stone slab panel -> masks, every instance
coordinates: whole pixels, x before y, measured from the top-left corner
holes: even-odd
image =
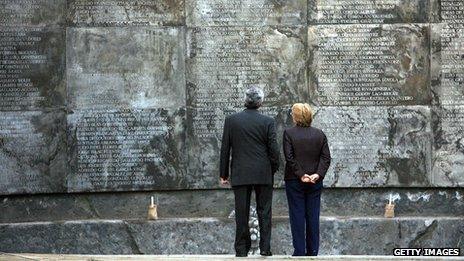
[[[265,90],[267,106],[274,106],[290,104],[297,100],[309,97],[305,87],[305,81],[304,77],[306,33],[303,27],[284,28],[280,27],[223,27],[201,28],[197,27],[188,29],[187,37],[188,105],[192,107],[197,107],[206,102],[225,102],[242,107],[242,91],[252,85],[258,85]]]
[[[16,253],[108,254],[234,254],[233,246],[235,225],[233,219],[201,218],[203,219],[167,219],[155,221],[135,220],[130,221],[116,220],[97,220],[65,222],[47,222],[0,224],[0,231],[4,236],[0,238],[0,251]],[[393,248],[402,247],[454,247],[463,248],[462,235],[464,231],[464,224],[461,218],[432,217],[424,218],[397,218],[393,219],[379,218],[348,218],[322,217],[321,222],[321,238],[320,255],[391,255]],[[287,218],[273,219],[273,235],[271,245],[273,254],[290,255],[292,252],[289,222]]]
[[[188,30],[187,39],[188,58],[187,63],[187,91],[189,150],[189,168],[191,175],[197,177],[195,186],[205,188],[217,186],[219,145],[225,116],[243,110],[243,93],[251,84],[264,88],[266,98],[262,110],[264,114],[274,117],[281,123],[285,123],[288,117],[287,106],[297,101],[307,99],[308,95],[305,82],[305,48],[306,34],[304,28],[244,27],[211,27],[207,28],[192,28]],[[284,129],[280,127],[279,134]]]
[[[433,166],[432,172],[433,176],[433,184],[437,186],[448,186],[453,187],[457,186],[461,187],[464,186],[464,105],[459,106],[449,106],[433,107],[433,119],[432,123],[434,134],[434,143]]]
[[[318,105],[327,106],[360,105],[358,106],[425,105],[430,104],[430,95],[429,51],[430,39],[429,26],[422,24],[392,24],[388,25],[362,24],[354,25],[325,25],[309,26],[308,31],[308,58],[309,62],[308,79],[311,92],[311,97]]]
[[[60,222],[52,224],[48,223],[24,223],[21,227],[25,230],[13,232],[19,227],[4,227],[0,228],[2,244],[2,251],[10,248],[12,244],[20,245],[23,244],[34,245],[23,252],[42,253],[54,253],[63,252],[77,254],[77,253],[108,254],[112,253],[129,254],[136,253],[135,249],[131,248],[131,239],[126,232],[124,222],[118,221],[86,221]],[[32,237],[26,238],[16,237],[12,234],[17,232],[23,233],[28,233]],[[61,249],[51,250],[56,247]]]
[[[433,7],[434,14],[436,15],[436,20],[435,18],[434,22],[442,22],[457,21],[461,20],[460,23],[462,23],[463,14],[462,12],[463,8],[463,4],[462,1],[458,0],[431,0]]]
[[[463,231],[462,220],[460,217],[452,218],[434,218],[430,217],[418,218],[417,217],[388,219],[380,218],[367,218],[361,217],[339,222],[335,217],[332,222],[326,222],[322,221],[321,228],[321,237],[325,239],[321,241],[321,252],[324,253],[347,255],[374,254],[391,255],[394,248],[422,248],[445,247],[450,246],[462,248],[462,244],[461,240]],[[333,242],[340,242],[338,246],[332,247]],[[275,234],[280,234],[281,229],[280,231],[275,231]]]
[[[85,110],[75,111],[68,116],[68,131],[69,155],[71,166],[67,184],[69,191],[110,191],[168,189],[184,188],[186,180],[184,167],[185,161],[185,149],[184,144],[185,140],[184,121],[185,109],[174,110],[158,109],[132,110],[122,109],[120,110]]]
[[[284,1],[262,0],[239,0],[235,1],[221,0],[212,1],[206,0],[186,0],[186,9],[187,25],[192,27],[197,26],[254,26],[277,25],[285,25],[289,26],[298,25],[306,25],[306,16],[307,4],[306,0],[292,0]]]
[[[432,25],[432,64],[431,68],[432,76],[432,89],[434,96],[434,104],[439,105],[464,105],[464,13],[464,3],[461,1],[445,0],[440,0],[440,7],[441,23]]]
[[[38,193],[61,192],[65,192],[65,180],[67,168],[66,149],[66,117],[64,111],[52,111],[46,112],[31,111],[27,112],[0,112],[0,194],[15,194]]]
[[[160,218],[217,217],[228,218],[234,209],[234,198],[233,191],[229,189],[210,190],[154,191],[115,193],[83,193],[57,194],[0,196],[0,209],[9,210],[0,214],[0,223],[74,220],[95,219],[143,219],[147,214],[147,208],[150,201],[150,196],[154,196],[158,206],[157,211]],[[385,206],[391,194],[395,204],[395,213],[396,217],[427,216],[464,216],[464,189],[460,188],[362,188],[324,188],[321,198],[321,215],[345,217],[356,216],[383,216]],[[288,216],[287,200],[284,189],[275,189],[273,193],[273,207],[272,212],[274,217]],[[255,206],[254,195],[252,195],[252,206]],[[70,210],[69,206],[73,206]]]
[[[464,134],[464,123],[463,119],[464,115],[464,43],[464,5],[463,1],[445,0],[437,1],[437,14],[440,23],[432,24],[432,61],[431,70],[432,78],[431,85],[433,96],[433,121],[432,123],[434,134],[433,177],[434,184],[438,186],[449,186],[451,187],[464,185],[464,142],[463,138]]]
[[[121,0],[68,0],[68,19],[70,24],[74,26],[90,26],[94,27],[105,26],[136,26],[153,25],[157,26],[162,25],[180,25],[184,24],[184,0],[145,0],[141,1]]]
[[[165,27],[161,28],[147,27],[124,28],[112,27],[110,28],[68,28],[67,37],[67,66],[69,107],[73,109],[104,108],[179,108],[185,106],[184,29],[177,27]]]
[[[427,23],[429,20],[431,9],[429,0],[387,0],[383,1],[367,0],[345,1],[347,0],[315,0],[313,1],[308,1],[308,20],[309,24],[372,24],[395,23]]]
[[[62,258],[63,261],[73,260],[81,258],[89,258],[87,259],[97,258],[102,261],[110,260],[116,258],[120,261],[128,261],[134,258],[132,255],[127,256],[113,255],[106,255],[102,257],[101,255],[80,255],[48,254],[38,254],[24,253],[20,255],[13,255],[6,253],[0,255],[0,261],[22,261],[26,258],[31,259],[51,259]],[[168,260],[173,261],[182,261],[191,259],[208,261],[206,260],[224,261],[236,259],[235,254],[219,255],[181,255],[138,255],[136,258],[141,261],[164,261]],[[375,259],[377,261],[410,261],[412,259],[407,257],[399,257],[383,255],[360,255],[352,256],[338,255],[320,256],[320,255],[316,258],[319,260],[344,261],[351,260],[363,261]],[[433,258],[436,261],[460,261],[463,259],[459,257],[438,256]],[[291,259],[292,257],[285,255],[274,255],[273,259],[278,260],[284,260]],[[251,260],[261,259],[257,253],[250,256]],[[431,258],[418,258],[414,258],[414,259],[423,260],[428,260]]]
[[[38,26],[0,26],[0,111],[38,110],[48,108],[58,108],[64,106],[66,97],[65,90],[65,45],[65,30],[57,28]]]
[[[378,106],[362,107],[349,106],[345,107],[318,107],[315,115],[314,126],[323,130],[327,136],[332,156],[331,166],[324,180],[325,186],[348,187],[371,187],[394,186],[404,187],[425,186],[431,185],[431,159],[432,135],[430,123],[431,115],[429,107],[425,106]]]
[[[65,25],[66,9],[66,0],[0,0],[0,25],[19,26],[27,26],[34,25],[38,26],[53,25]]]

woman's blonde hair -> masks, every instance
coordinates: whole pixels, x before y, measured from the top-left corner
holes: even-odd
[[[309,104],[305,103],[295,103],[292,107],[292,114],[293,122],[298,126],[304,127],[308,127],[311,125],[313,118],[313,111]]]

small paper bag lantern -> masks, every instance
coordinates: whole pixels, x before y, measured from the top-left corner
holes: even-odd
[[[154,220],[158,219],[157,210],[157,205],[154,204],[154,199],[155,198],[151,197],[151,204],[149,205],[148,212],[148,219],[150,220]]]
[[[394,210],[395,204],[392,203],[392,196],[390,193],[390,196],[388,204],[386,204],[385,209],[384,217],[387,218],[393,218],[395,215]]]

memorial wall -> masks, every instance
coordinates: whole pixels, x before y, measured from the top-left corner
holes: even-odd
[[[433,98],[433,121],[434,143],[433,152],[433,166],[432,175],[434,184],[450,186],[458,186],[462,187],[464,183],[464,61],[464,2],[457,0],[441,0],[439,7],[440,12],[440,23],[432,24],[432,41],[431,45],[432,61],[431,73],[432,73],[431,85]]]
[[[243,92],[251,85],[263,87],[266,96],[262,113],[276,118],[279,140],[284,129],[291,126],[290,108],[294,102],[309,102],[315,109],[315,126],[325,130],[334,159],[324,184],[329,187],[464,187],[464,3],[460,0],[286,0],[139,0],[0,0],[0,194],[18,194],[118,191],[199,189],[219,189],[218,176],[219,152],[224,117],[243,109]],[[275,187],[282,186],[282,171],[276,174]]]

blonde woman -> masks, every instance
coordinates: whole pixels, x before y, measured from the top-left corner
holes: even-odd
[[[322,130],[312,127],[313,113],[311,107],[305,103],[297,103],[292,106],[292,116],[295,126],[284,131],[283,138],[283,145],[286,162],[285,171],[285,185],[288,202],[290,222],[293,241],[294,252],[292,256],[317,256],[319,247],[319,229],[320,199],[321,191],[323,186],[322,181],[330,165],[331,158],[327,138]]]

